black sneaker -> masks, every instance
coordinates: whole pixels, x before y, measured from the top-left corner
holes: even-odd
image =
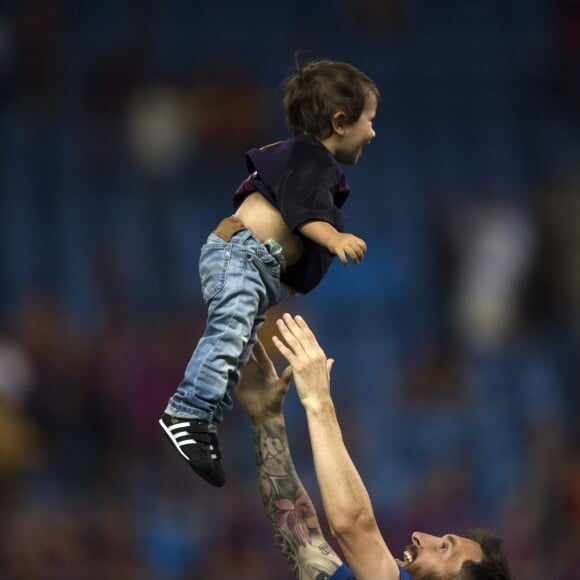
[[[225,483],[225,475],[222,467],[218,441],[215,426],[209,422],[200,420],[176,418],[164,413],[159,423],[172,443],[194,471],[213,486],[220,487]]]

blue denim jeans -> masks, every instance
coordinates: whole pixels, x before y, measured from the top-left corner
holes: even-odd
[[[205,331],[187,365],[184,377],[168,404],[166,413],[175,417],[200,419],[220,423],[223,418],[223,411],[232,409],[233,403],[229,392],[237,383],[241,369],[247,362],[257,338],[257,332],[265,319],[267,310],[281,301],[285,291],[280,282],[280,263],[248,229],[236,233],[228,243],[212,232],[201,250],[199,268],[203,296],[208,310],[208,319]]]

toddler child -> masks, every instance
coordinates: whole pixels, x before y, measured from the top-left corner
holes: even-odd
[[[372,126],[380,91],[369,77],[350,64],[326,60],[310,62],[287,79],[283,101],[286,122],[294,137],[245,153],[249,175],[234,194],[234,214],[224,219],[209,236],[201,250],[199,268],[203,296],[208,310],[207,326],[186,368],[184,378],[171,398],[159,422],[172,443],[194,471],[212,485],[221,486],[225,481],[217,435],[217,425],[223,420],[223,411],[232,409],[230,391],[237,383],[241,369],[247,362],[268,309],[282,300],[287,294],[307,293],[321,281],[335,255],[346,265],[349,258],[355,265],[361,262],[367,249],[364,241],[355,235],[343,232],[344,215],[341,209],[349,193],[345,176],[338,163],[356,165],[364,147],[376,136]]]

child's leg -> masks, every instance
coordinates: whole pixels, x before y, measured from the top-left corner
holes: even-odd
[[[254,323],[249,340],[246,343],[239,357],[237,367],[231,369],[228,378],[227,390],[220,406],[216,410],[215,417],[215,421],[219,423],[223,417],[223,411],[231,410],[233,403],[230,393],[237,384],[239,380],[241,370],[247,363],[258,337],[258,332],[266,318],[265,313],[260,312],[255,318]]]
[[[200,273],[203,293],[208,307],[208,322],[204,334],[200,340],[186,369],[185,376],[168,405],[166,413],[175,417],[200,419],[219,423],[223,416],[223,410],[231,409],[233,403],[227,390],[238,382],[240,364],[246,363],[256,338],[256,333],[270,304],[280,298],[279,272],[277,263],[249,233],[245,236],[240,233],[228,244],[216,236],[210,236],[206,245],[202,249],[200,260]],[[272,287],[277,288],[277,292],[273,292]]]
[[[168,438],[194,471],[215,487],[225,483],[216,425],[222,420],[223,410],[233,407],[228,389],[238,382],[240,365],[247,361],[267,309],[281,299],[280,271],[278,262],[248,230],[237,233],[229,242],[213,234],[209,236],[207,244],[202,248],[200,260],[200,273],[204,298],[208,307],[208,323],[203,336],[199,342],[187,367],[184,378],[159,421]]]

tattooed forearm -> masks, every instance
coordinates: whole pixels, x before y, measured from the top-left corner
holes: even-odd
[[[299,576],[299,572],[300,570],[295,546],[287,539],[284,533],[272,524],[276,543],[279,549],[287,561],[291,570],[297,578]]]
[[[253,435],[261,497],[273,530],[278,546],[297,578],[306,579],[322,579],[330,577],[342,562],[326,541],[321,531],[316,511],[296,472],[290,453],[283,419],[268,423],[254,426]]]

